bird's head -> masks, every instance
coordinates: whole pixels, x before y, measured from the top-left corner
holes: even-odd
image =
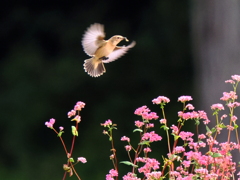
[[[125,39],[127,41],[129,40],[127,38],[120,35],[116,35],[112,37],[111,36],[110,41],[115,45],[116,45],[120,42]]]

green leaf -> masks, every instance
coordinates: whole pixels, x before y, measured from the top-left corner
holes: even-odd
[[[139,166],[135,165],[132,163],[128,161],[121,161],[120,163],[127,165],[134,166],[132,167],[137,167]]]
[[[150,141],[143,141],[138,144],[139,145],[145,145],[150,146]]]
[[[168,130],[170,129],[165,125],[163,125],[159,128],[163,128],[165,131]]]
[[[61,137],[64,132],[65,131],[61,131],[58,133],[58,137]]]
[[[226,126],[222,123],[218,125],[220,126],[218,127],[222,128],[226,128]]]
[[[74,163],[74,159],[73,158],[69,158],[69,161]]]
[[[213,153],[212,157],[221,157],[223,156],[219,153]]]
[[[199,125],[200,123],[199,119],[198,121],[197,119],[195,122],[195,125]]]
[[[136,129],[134,129],[133,132],[143,132],[143,130],[138,128]]]
[[[72,128],[72,133],[74,136],[78,136],[78,132],[75,126],[70,127]]]
[[[211,131],[212,133],[216,132],[216,128],[212,128]]]
[[[207,125],[206,124],[206,128],[207,132],[211,132],[211,131]]]
[[[171,133],[174,137],[174,141],[178,139],[179,138],[181,137],[177,135],[176,135],[172,133]]]
[[[180,117],[177,122],[180,122],[181,124],[182,120]]]

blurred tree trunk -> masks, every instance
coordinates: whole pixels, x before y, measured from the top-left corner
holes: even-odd
[[[224,80],[230,79],[230,76],[236,74],[240,75],[240,0],[198,0],[196,1],[192,1],[191,18],[192,41],[193,49],[195,84],[195,90],[196,96],[193,98],[199,103],[196,108],[207,111],[209,119],[213,121],[210,127],[214,126],[215,120],[210,109],[211,104],[220,103],[224,104],[226,103],[220,100],[223,92],[227,92],[232,89],[230,84],[225,84]],[[220,134],[221,141],[226,141],[227,135],[223,133]],[[238,108],[236,111],[240,122],[239,110]],[[240,159],[238,153],[238,161]],[[230,114],[227,111],[226,114]]]

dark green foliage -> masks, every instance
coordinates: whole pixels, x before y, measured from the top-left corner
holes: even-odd
[[[192,86],[191,56],[189,39],[189,8],[188,1],[181,2],[177,1],[99,1],[90,0],[86,1],[1,1],[1,26],[0,37],[1,41],[0,56],[1,85],[0,94],[1,123],[0,128],[0,178],[11,180],[43,179],[60,180],[63,175],[62,165],[67,161],[60,142],[56,135],[49,129],[44,126],[44,122],[52,118],[56,119],[55,127],[65,126],[63,137],[70,149],[71,137],[71,127],[72,123],[67,117],[67,112],[71,110],[74,104],[79,100],[85,102],[86,106],[81,113],[82,119],[80,126],[73,157],[83,156],[87,158],[87,164],[78,164],[77,168],[82,180],[103,179],[112,167],[111,161],[109,161],[110,149],[109,141],[102,133],[103,128],[99,125],[109,118],[118,125],[114,134],[116,143],[122,135],[133,136],[134,123],[139,117],[133,115],[134,109],[146,104],[152,111],[156,111],[160,114],[159,106],[152,105],[151,100],[159,95],[163,95],[171,98],[171,103],[165,106],[167,117],[177,122],[177,111],[181,109],[181,104],[176,103],[178,96],[186,94],[192,95]],[[107,37],[117,34],[125,36],[131,41],[135,40],[137,45],[117,61],[106,65],[107,73],[97,78],[90,77],[83,70],[83,61],[89,57],[82,50],[81,41],[82,35],[88,26],[94,22],[104,23]],[[116,144],[119,161],[128,160],[124,148],[124,142]],[[161,157],[164,145],[160,145],[154,155]],[[131,170],[120,163],[119,168]],[[158,128],[159,132],[164,130]],[[121,170],[120,173],[126,173]]]

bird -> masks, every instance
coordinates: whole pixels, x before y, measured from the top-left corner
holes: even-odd
[[[87,72],[90,76],[94,77],[98,77],[107,71],[106,70],[104,64],[104,63],[108,63],[116,60],[122,56],[131,48],[135,46],[136,42],[134,41],[130,44],[127,46],[117,46],[117,44],[123,40],[127,41],[128,42],[127,38],[120,35],[115,35],[110,38],[111,39],[105,40],[104,41],[105,36],[104,27],[104,25],[97,23],[95,23],[91,25],[90,26],[85,32],[82,39],[82,44],[84,52],[88,55],[92,57],[90,58],[85,60],[83,65],[84,67],[85,72]]]

